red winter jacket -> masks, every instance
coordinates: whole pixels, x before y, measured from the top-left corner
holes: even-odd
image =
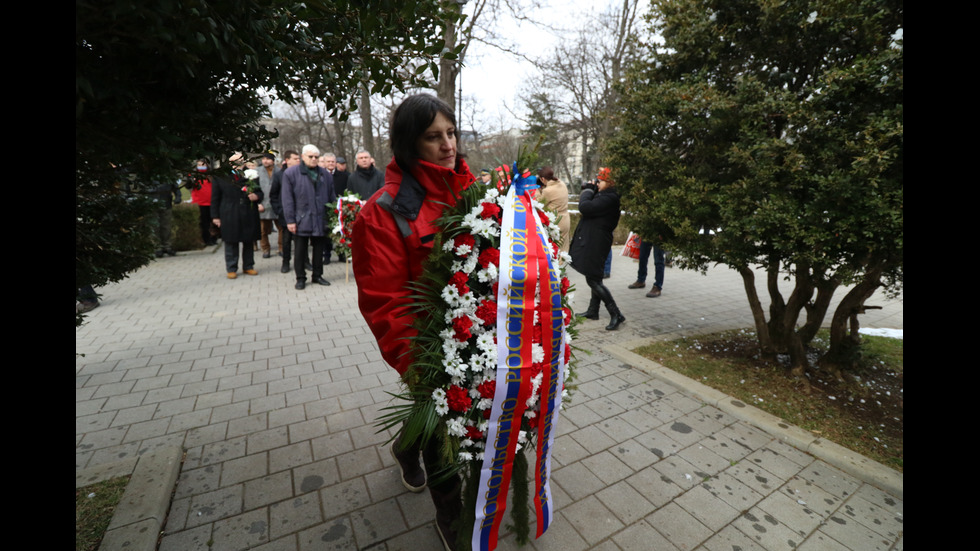
[[[420,278],[423,262],[431,252],[437,228],[433,224],[442,214],[446,204],[455,205],[459,192],[470,185],[475,179],[465,162],[460,158],[454,171],[421,160],[408,174],[393,160],[387,167],[384,187],[373,195],[362,208],[353,224],[351,249],[353,270],[358,289],[358,301],[361,312],[375,336],[384,359],[402,375],[413,361],[408,353],[410,348],[409,338],[417,333],[412,327],[414,316],[404,315],[411,302],[405,285]]]

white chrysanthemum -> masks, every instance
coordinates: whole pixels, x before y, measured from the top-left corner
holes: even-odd
[[[455,379],[465,378],[465,373],[468,368],[467,364],[461,362],[457,356],[452,359],[447,359],[443,361],[445,372]]]
[[[449,285],[443,288],[441,295],[445,303],[452,307],[458,302],[459,298],[459,292],[457,288],[453,285]]]
[[[490,358],[496,360],[497,346],[494,340],[494,333],[490,332],[486,332],[478,336],[476,343],[478,348],[483,355],[485,359]]]
[[[472,461],[473,459],[473,454],[469,452],[465,452],[461,451],[460,453],[459,451],[458,457],[460,461]]]
[[[445,390],[441,388],[437,388],[432,393],[432,397],[435,407],[436,413],[441,416],[444,416],[449,410],[448,403],[447,403]]]
[[[453,436],[459,436],[461,437],[466,435],[466,429],[464,423],[458,418],[454,418],[449,420],[446,424],[448,433]]]
[[[493,283],[498,277],[498,270],[496,265],[490,264],[487,267],[487,268],[479,270],[476,274],[478,281],[485,283]]]
[[[475,454],[475,459],[480,462],[484,461],[484,452],[479,452]]]
[[[538,343],[532,343],[531,348],[531,355],[532,363],[539,363],[543,361],[545,357],[543,346]]]
[[[477,403],[477,409],[481,410],[491,409],[493,402],[493,400],[488,398],[481,398]]]

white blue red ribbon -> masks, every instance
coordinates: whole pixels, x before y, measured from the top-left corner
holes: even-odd
[[[537,536],[541,535],[551,522],[553,514],[549,483],[551,466],[550,457],[555,435],[553,428],[560,403],[564,372],[564,329],[559,280],[544,229],[533,208],[527,190],[537,188],[534,179],[517,176],[506,197],[501,228],[499,283],[497,299],[497,341],[498,361],[495,394],[488,425],[486,446],[478,484],[474,527],[471,543],[473,550],[490,551],[496,548],[498,531],[503,518],[522,421],[532,390],[532,344],[536,293],[540,292],[539,321],[543,326],[542,337],[546,366],[542,373],[540,411],[537,418],[538,436],[534,499],[538,525]]]

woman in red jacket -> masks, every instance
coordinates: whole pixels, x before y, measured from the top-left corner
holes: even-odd
[[[413,328],[414,315],[405,315],[411,303],[406,285],[422,276],[422,264],[431,252],[437,230],[435,223],[448,205],[454,207],[461,191],[475,180],[458,152],[456,121],[451,106],[433,96],[420,93],[408,98],[394,111],[390,130],[393,159],[386,169],[385,185],[368,200],[356,218],[352,231],[352,265],[358,288],[359,308],[377,340],[383,359],[402,375],[411,368],[410,339],[417,333]],[[421,492],[426,486],[426,472],[433,474],[441,469],[438,451],[439,442],[432,440],[423,451],[418,442],[401,442],[400,437],[391,448],[401,470],[403,484],[412,492]],[[437,529],[447,550],[454,549],[456,536],[451,527],[460,510],[460,482],[457,476],[436,484],[428,484],[437,513]],[[424,472],[419,463],[420,452],[426,465]]]

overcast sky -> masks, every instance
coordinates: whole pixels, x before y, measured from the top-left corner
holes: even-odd
[[[501,116],[508,117],[507,108],[520,111],[522,106],[518,100],[519,80],[532,78],[539,74],[534,64],[475,41],[468,52],[461,75],[463,96],[462,128],[471,129],[472,121],[467,122],[474,114],[473,99],[478,105],[475,110],[481,118],[493,120]],[[519,22],[505,16],[498,27],[502,34],[515,43],[517,51],[534,60],[547,56],[552,48],[549,44],[561,39],[561,34],[548,27],[563,28],[570,37],[588,16],[604,8],[606,2],[586,0],[540,0],[544,7],[529,11],[532,21]],[[472,13],[473,3],[468,3],[463,13]],[[531,6],[532,2],[525,0],[516,0],[526,6]]]

